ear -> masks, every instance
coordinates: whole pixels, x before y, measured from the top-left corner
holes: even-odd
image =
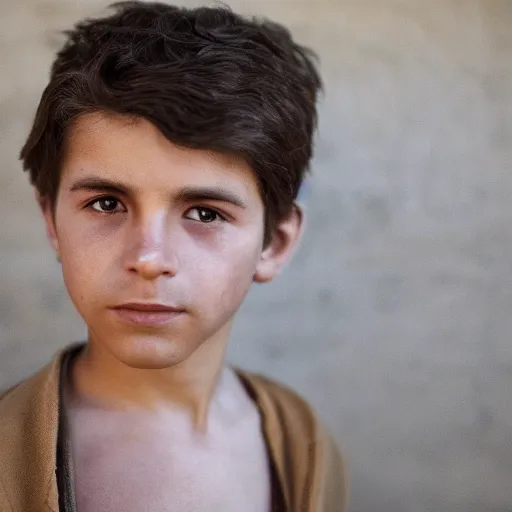
[[[293,254],[301,235],[303,227],[303,219],[304,215],[302,209],[298,204],[294,204],[289,215],[280,221],[275,228],[269,243],[263,250],[257,265],[253,280],[258,283],[263,283],[271,281],[282,269]]]
[[[46,228],[47,236],[52,246],[57,254],[57,259],[59,256],[59,244],[56,231],[54,211],[48,199],[44,198],[36,191],[35,196],[41,210],[43,218]]]

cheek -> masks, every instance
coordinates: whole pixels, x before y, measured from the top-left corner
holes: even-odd
[[[230,309],[238,306],[245,296],[252,282],[253,278],[260,255],[260,247],[254,243],[254,237],[238,237],[235,244],[232,239],[230,243],[220,244],[214,249],[197,250],[190,252],[195,255],[187,259],[187,273],[196,291],[195,295],[205,308],[215,308]]]
[[[62,260],[62,269],[64,282],[71,300],[81,314],[89,309],[88,304],[91,296],[97,295],[97,284],[94,279],[98,276],[92,270],[94,262],[74,256],[73,257]]]
[[[63,278],[69,295],[72,301],[80,312],[89,308],[88,303],[92,297],[99,296],[105,279],[105,269],[107,268],[108,252],[103,248],[98,247],[98,243],[84,236],[79,232],[68,232],[61,235],[60,240],[60,244]]]

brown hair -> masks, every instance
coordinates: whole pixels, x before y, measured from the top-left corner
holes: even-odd
[[[255,172],[265,206],[267,239],[277,221],[290,212],[312,156],[312,139],[317,119],[316,102],[321,80],[313,62],[314,54],[308,49],[296,44],[283,26],[266,20],[244,18],[223,7],[188,9],[157,3],[132,1],[113,4],[115,12],[107,17],[83,20],[67,33],[67,40],[53,64],[49,83],[43,93],[29,137],[21,151],[20,157],[42,199],[55,206],[59,184],[61,155],[66,132],[78,115],[95,111],[102,111],[144,118],[150,121],[171,141],[185,147],[207,149],[242,155]]]

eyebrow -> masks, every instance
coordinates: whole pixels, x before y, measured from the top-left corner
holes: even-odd
[[[181,189],[176,195],[175,200],[182,202],[188,202],[209,200],[212,201],[226,202],[243,209],[248,208],[245,202],[239,195],[232,191],[219,187],[187,186]],[[86,177],[76,181],[69,189],[71,191],[80,191],[84,190],[117,193],[127,196],[137,192],[128,186],[120,182],[103,178],[93,177]]]
[[[177,201],[187,202],[207,200],[231,203],[233,205],[245,209],[247,206],[245,202],[235,192],[219,187],[193,187],[189,186],[181,189],[177,196]]]
[[[102,178],[92,177],[87,177],[78,180],[69,187],[69,190],[73,192],[76,191],[107,191],[121,193],[124,195],[130,195],[130,188],[119,182]]]

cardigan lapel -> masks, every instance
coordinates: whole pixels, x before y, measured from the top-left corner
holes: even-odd
[[[56,475],[56,453],[59,411],[59,383],[61,359],[68,347],[55,355],[52,361],[37,373],[9,390],[0,401],[0,483],[7,500],[6,506],[10,507],[12,512],[34,512],[43,510],[57,512],[59,508]]]

